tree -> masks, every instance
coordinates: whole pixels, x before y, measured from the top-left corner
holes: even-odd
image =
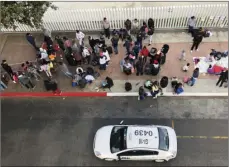
[[[4,28],[11,28],[16,29],[16,27],[17,27],[15,23],[18,23],[30,26],[30,27],[41,28],[42,22],[42,18],[44,14],[47,10],[49,8],[51,8],[55,10],[58,8],[50,3],[52,2],[38,1],[2,1],[1,4],[1,23]]]

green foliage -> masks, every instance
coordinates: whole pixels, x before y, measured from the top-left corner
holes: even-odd
[[[52,2],[38,1],[2,1],[1,3],[0,1],[1,7],[1,25],[6,28],[11,28],[15,29],[16,27],[15,23],[19,23],[27,25],[34,28],[41,28],[42,22],[42,18],[44,14],[47,10],[49,8],[51,8],[55,10],[58,8],[50,3]]]

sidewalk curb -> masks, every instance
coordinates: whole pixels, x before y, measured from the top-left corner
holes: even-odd
[[[173,94],[172,92],[168,92],[166,93],[165,93],[161,96],[164,97],[162,96],[167,97],[173,97],[171,96],[180,97],[228,97],[228,92],[224,93],[199,93],[201,92],[193,93],[183,93],[179,95]],[[138,96],[138,92],[122,92],[118,93],[107,93],[107,96],[111,96],[111,97],[115,96],[119,97],[120,96]],[[148,95],[150,94],[148,91]],[[157,95],[160,96],[162,95]]]
[[[61,95],[56,95],[51,92],[1,92],[0,95],[2,97],[105,97],[107,96],[107,92],[62,92]]]
[[[120,92],[116,93],[104,92],[62,92],[62,94],[60,95],[55,95],[51,92],[1,92],[0,95],[2,97],[136,97],[138,96],[138,92]],[[228,93],[227,92],[225,93],[183,93],[179,95],[176,95],[171,92],[166,92],[168,93],[165,93],[161,96],[160,94],[159,97],[166,97],[228,97]],[[149,97],[150,95],[148,91]]]

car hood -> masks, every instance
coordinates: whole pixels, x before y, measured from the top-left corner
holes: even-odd
[[[176,154],[173,156],[176,156],[177,152],[177,137],[175,132],[174,129],[170,128],[167,128],[169,136],[169,151],[172,152],[174,153],[172,154]]]
[[[107,155],[111,154],[110,145],[110,140],[111,132],[114,126],[105,126],[101,128],[96,132],[94,140],[94,146],[93,144],[94,150],[94,152],[99,152],[103,157],[103,155]]]

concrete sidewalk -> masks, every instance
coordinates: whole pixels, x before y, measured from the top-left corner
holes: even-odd
[[[95,88],[106,76],[110,76],[114,81],[114,86],[111,93],[116,93],[120,94],[125,92],[124,87],[125,82],[127,81],[132,83],[133,88],[129,95],[135,95],[140,85],[141,87],[145,80],[150,79],[158,80],[165,75],[170,78],[176,76],[181,79],[185,76],[191,76],[194,68],[192,61],[192,57],[203,57],[210,53],[210,49],[215,48],[216,50],[223,51],[228,49],[228,32],[223,31],[213,32],[213,36],[209,38],[204,38],[204,39],[199,48],[199,52],[189,53],[192,42],[190,35],[184,32],[156,32],[153,36],[153,44],[148,47],[148,38],[143,42],[148,48],[155,47],[159,49],[166,43],[169,44],[170,48],[166,62],[161,68],[161,70],[158,76],[149,76],[145,75],[141,76],[137,76],[134,74],[127,76],[121,72],[119,64],[120,60],[124,58],[125,54],[125,49],[122,42],[120,40],[119,51],[119,55],[112,55],[110,64],[106,71],[99,71],[97,67],[95,69],[102,75],[92,85],[88,85],[85,89],[81,90],[78,88],[72,88],[71,84],[71,80],[67,78],[60,73],[54,74],[54,78],[58,81],[60,89],[65,92],[96,92]],[[19,68],[20,64],[28,60],[31,61],[35,60],[35,50],[29,45],[25,39],[25,34],[1,34],[2,42],[0,46],[1,56],[1,60],[6,59],[9,64],[15,64],[11,66],[16,70]],[[193,87],[186,86],[185,84],[183,96],[194,95],[207,96],[205,95],[214,96],[228,96],[228,89],[224,88],[219,88],[215,86],[218,77],[213,75],[201,75],[196,83]],[[17,84],[14,84],[10,82],[5,92],[31,92],[26,89]],[[36,88],[32,92],[45,92],[43,82],[42,80],[36,83]],[[186,61],[179,61],[178,58],[182,49],[185,49],[187,53]],[[182,66],[188,62],[191,64],[190,71],[184,74],[181,70]],[[34,34],[39,45],[42,43],[43,35],[38,33],[39,34]],[[58,33],[58,35],[73,38],[75,37],[75,33]],[[173,96],[171,87],[169,86],[166,91],[165,95]],[[69,67],[72,72],[75,72],[75,67]],[[106,40],[107,45],[110,45],[110,41]],[[54,32],[52,36],[57,35]],[[89,43],[85,40],[86,45]],[[108,90],[108,96],[110,93]],[[97,35],[92,35],[96,37]]]

